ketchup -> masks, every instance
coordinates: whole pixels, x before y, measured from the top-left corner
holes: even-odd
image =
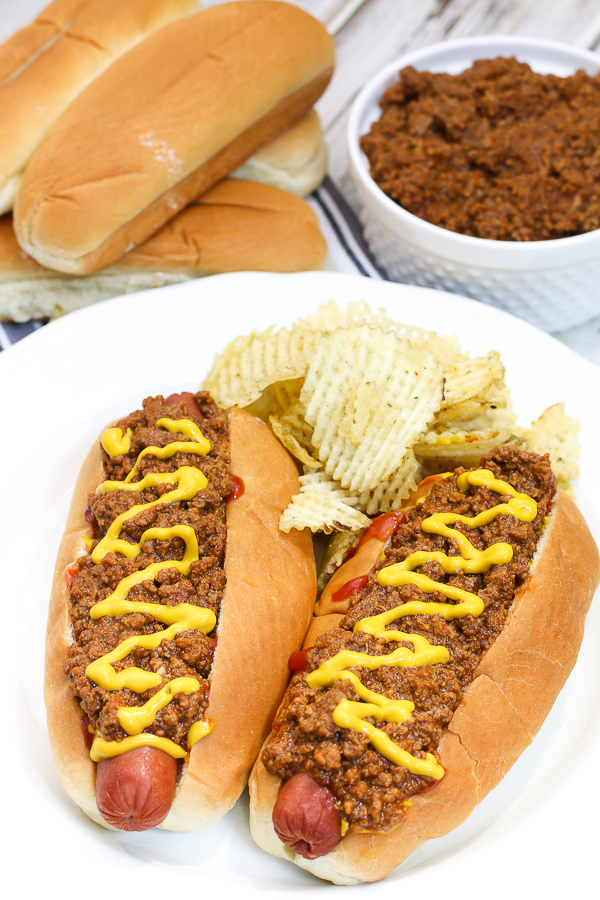
[[[291,654],[288,660],[288,668],[293,672],[308,671],[308,652],[315,648],[309,647],[300,651],[294,652]]]
[[[396,531],[399,526],[407,522],[407,518],[404,510],[400,510],[388,514],[384,514],[374,519],[364,532],[356,546],[349,549],[344,556],[343,561],[345,563],[354,556],[365,542],[372,538],[384,541],[392,534]]]
[[[422,794],[428,792],[434,788],[439,784],[442,779],[432,779],[432,780],[424,784],[417,789],[413,794]],[[444,768],[444,775],[446,774],[446,770]]]
[[[331,600],[334,603],[342,602],[344,601],[353,594],[365,587],[368,581],[368,576],[364,575],[355,578],[347,582],[338,590],[332,593]]]
[[[94,738],[94,734],[90,732],[89,727],[90,721],[88,716],[84,715],[80,720],[80,724],[81,728],[86,749],[90,752],[93,742]]]
[[[244,494],[245,486],[243,480],[239,476],[233,475],[231,476],[233,484],[232,490],[226,499],[226,503],[237,499]]]
[[[67,566],[65,573],[65,580],[68,588],[71,589],[74,580],[76,576],[78,571],[78,567]]]
[[[183,401],[189,413],[195,416],[200,420],[204,420],[204,416],[199,407],[195,395],[190,392],[184,392],[177,394],[171,394],[165,401],[165,405],[169,406],[174,405],[179,402]]]

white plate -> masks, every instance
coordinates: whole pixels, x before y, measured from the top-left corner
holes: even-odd
[[[146,395],[198,388],[216,352],[236,335],[277,323],[286,324],[333,297],[339,302],[365,300],[405,322],[459,335],[462,346],[476,354],[500,350],[521,422],[527,424],[552,403],[565,399],[568,412],[581,420],[581,477],[576,487],[582,509],[599,541],[600,480],[594,468],[600,443],[600,370],[542,332],[493,308],[442,292],[329,273],[284,276],[253,273],[219,276],[105,302],[70,315],[39,330],[0,356],[0,382],[3,436],[0,448],[0,544],[3,554],[4,641],[0,658],[4,682],[2,723],[3,819],[11,837],[2,876],[7,885],[13,875],[32,887],[60,886],[63,895],[105,900],[134,891],[165,897],[190,889],[195,895],[325,897],[333,889],[292,865],[265,855],[253,843],[248,832],[246,796],[221,822],[203,832],[182,835],[155,831],[140,835],[112,834],[88,821],[64,794],[50,757],[42,695],[44,628],[53,566],[76,476],[85,454],[106,422],[135,408]],[[597,605],[591,611],[578,664],[539,735],[500,785],[455,833],[427,845],[386,881],[361,888],[361,897],[390,898],[407,889],[449,900],[471,896],[500,897],[578,893],[595,873],[597,828],[600,679],[600,624]]]

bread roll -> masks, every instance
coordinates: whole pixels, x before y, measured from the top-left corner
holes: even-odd
[[[306,196],[320,185],[326,174],[328,157],[319,119],[315,109],[311,111],[297,123],[274,140],[263,147],[240,167],[232,173],[232,177],[248,179],[273,185],[301,196]]]
[[[70,276],[45,268],[24,253],[16,241],[10,214],[0,218],[0,320],[25,321],[35,318],[52,318],[110,297],[184,281],[206,275],[246,270],[284,272],[301,271],[322,268],[327,252],[326,243],[320,231],[316,215],[302,199],[272,186],[241,180],[228,179],[219,183],[200,199],[180,213],[145,243],[102,272],[85,276]]]
[[[270,0],[247,0],[214,7],[164,27],[115,63],[79,96],[53,127],[32,158],[22,182],[15,206],[15,230],[21,247],[43,265],[72,274],[92,272],[109,265],[156,232],[168,219],[304,115],[322,93],[333,72],[334,43],[321,24],[295,6]]]
[[[30,24],[16,33],[0,47],[0,214],[11,208],[25,167],[33,152],[54,122],[79,93],[118,58],[153,32],[169,22],[198,10],[197,0],[89,0],[55,0]]]

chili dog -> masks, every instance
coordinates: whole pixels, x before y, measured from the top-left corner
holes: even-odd
[[[583,632],[584,619],[600,576],[599,553],[583,518],[567,494],[557,490],[548,458],[505,446],[484,455],[477,470],[462,469],[427,480],[410,499],[412,505],[376,520],[321,597],[302,652],[289,661],[296,671],[262,753],[251,774],[251,826],[254,839],[270,853],[293,861],[324,879],[343,884],[378,880],[393,870],[425,840],[441,836],[459,825],[505,774],[537,733],[575,662]]]
[[[279,647],[297,651],[308,625],[316,589],[311,537],[300,533],[285,535],[278,530],[279,517],[298,485],[297,470],[291,458],[263,423],[241,410],[220,411],[206,392],[149,398],[142,408],[106,430],[84,464],[77,483],[57,563],[48,624],[45,683],[45,696],[52,753],[65,789],[89,817],[105,827],[140,831],[159,825],[172,831],[202,828],[231,808],[241,793],[290,675]]]

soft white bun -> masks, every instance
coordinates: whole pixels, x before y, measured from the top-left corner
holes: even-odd
[[[28,165],[15,202],[15,229],[20,246],[41,264],[73,275],[101,270],[147,239],[175,214],[232,171],[264,145],[306,114],[326,87],[333,71],[334,43],[322,25],[296,6],[271,0],[246,0],[213,7],[164,26],[116,62],[75,100],[50,130]]]
[[[273,185],[303,197],[308,195],[320,185],[326,175],[328,158],[327,149],[324,141],[319,118],[315,110],[311,111],[297,123],[274,140],[263,147],[240,167],[232,173],[232,177],[248,179]]]
[[[312,861],[295,854],[278,839],[273,826],[272,811],[282,782],[257,761],[250,779],[250,823],[253,837],[264,850],[282,858],[287,858],[321,878],[340,884],[379,880],[393,870],[423,842],[446,834],[461,824],[510,769],[538,732],[576,661],[583,634],[585,617],[600,577],[598,549],[582,515],[566,493],[559,491],[532,565],[530,578],[516,597],[502,631],[484,657],[442,737],[438,753],[447,773],[433,791],[412,797],[404,822],[387,834],[349,834],[328,854]],[[314,618],[304,644],[311,646],[318,635],[337,626],[340,617],[329,614]]]
[[[149,35],[171,21],[198,11],[198,0],[59,0],[55,0],[29,25],[17,32],[0,47],[0,214],[12,209],[23,171],[35,149],[58,117],[83,90],[118,58]]]
[[[211,683],[208,715],[214,723],[214,731],[194,745],[180,778],[172,809],[161,827],[173,831],[197,830],[213,822],[234,805],[246,783],[248,774],[273,719],[289,678],[288,655],[299,647],[309,624],[316,591],[316,574],[310,533],[296,531],[286,535],[278,529],[280,516],[299,486],[295,462],[264,423],[239,409],[230,410],[231,471],[243,479],[245,492],[227,506],[226,586],[218,624],[218,644],[210,677]],[[83,516],[88,494],[103,480],[99,445],[91,450],[78,477],[64,537],[59,548],[48,620],[44,692],[52,754],[65,790],[91,819],[110,829],[97,810],[95,791],[96,766],[85,747],[78,714],[63,667],[71,639],[66,573],[70,565],[86,552],[84,539],[91,531]]]
[[[327,248],[314,212],[305,202],[296,196],[272,186],[243,180],[225,179],[180,213],[146,242],[108,268],[94,274],[79,276],[69,276],[44,267],[25,254],[16,241],[10,214],[0,218],[0,320],[25,321],[37,318],[53,318],[110,297],[184,281],[201,276],[238,271],[294,272],[322,268],[326,256]]]

